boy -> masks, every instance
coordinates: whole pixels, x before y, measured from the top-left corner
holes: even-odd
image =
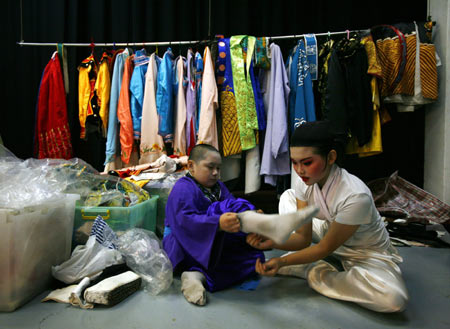
[[[166,226],[164,234],[163,245],[171,261],[175,271],[181,273],[182,293],[189,302],[202,306],[206,303],[205,288],[212,293],[243,281],[255,275],[255,264],[257,259],[264,262],[265,258],[263,252],[252,247],[246,243],[246,234],[239,231],[259,233],[278,241],[285,241],[293,230],[311,219],[317,208],[311,208],[301,212],[296,212],[282,216],[258,214],[252,211],[256,208],[246,200],[234,198],[225,186],[219,179],[221,162],[221,156],[213,146],[205,144],[195,145],[191,152],[188,163],[188,174],[177,181],[169,196],[166,207]]]

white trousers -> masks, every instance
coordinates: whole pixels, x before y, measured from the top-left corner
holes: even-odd
[[[337,259],[342,265],[344,271],[340,271],[324,260],[298,266],[296,273],[302,273],[302,277],[308,281],[309,286],[321,294],[331,298],[354,302],[366,308],[379,312],[394,312],[403,311],[409,298],[398,264],[403,261],[395,247],[391,246],[385,250],[376,250],[367,248],[342,246],[332,253],[332,257]],[[280,198],[279,210],[280,214],[296,210],[296,201],[293,189],[291,189],[284,192]],[[313,242],[317,243],[327,233],[329,225],[328,221],[321,220],[313,218]]]

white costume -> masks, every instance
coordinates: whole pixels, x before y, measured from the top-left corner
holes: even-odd
[[[395,248],[391,245],[388,234],[373,201],[370,190],[360,179],[334,164],[328,178],[322,189],[316,184],[308,186],[297,177],[294,188],[284,192],[280,199],[279,214],[295,211],[297,199],[320,207],[320,211],[313,220],[313,242],[317,243],[326,234],[331,223],[335,221],[342,224],[355,225],[360,225],[356,232],[341,246],[331,254],[342,263],[344,271],[338,271],[334,266],[323,260],[309,264],[295,265],[283,267],[277,272],[282,275],[292,275],[305,278],[313,289],[327,297],[354,302],[369,309],[380,312],[394,312],[403,310],[408,299],[408,294],[398,266],[402,259]]]

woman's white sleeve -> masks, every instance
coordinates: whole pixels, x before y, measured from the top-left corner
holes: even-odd
[[[342,206],[340,206],[335,221],[342,224],[353,225],[358,225],[371,223],[373,219],[377,217],[377,211],[374,205],[372,197],[366,194],[356,194],[351,196],[344,201]]]

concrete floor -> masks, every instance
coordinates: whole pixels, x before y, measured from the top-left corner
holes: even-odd
[[[240,328],[274,329],[279,328],[369,328],[421,328],[446,329],[450,328],[450,249],[443,249],[416,247],[400,247],[399,251],[405,260],[401,266],[410,297],[409,304],[404,312],[395,314],[381,314],[370,311],[351,303],[333,300],[318,294],[309,288],[305,280],[282,277],[269,278],[263,277],[256,291],[245,291],[234,288],[212,294],[208,293],[208,304],[204,307],[197,307],[186,302],[179,291],[180,281],[176,278],[170,290],[159,296],[151,296],[143,291],[138,292],[119,304],[111,308],[96,308],[92,310],[81,310],[68,305],[51,302],[41,303],[40,301],[48,292],[42,294],[12,313],[0,313],[0,329],[10,329],[15,328],[70,329],[157,328],[185,328],[189,329]],[[278,251],[271,251],[266,256],[278,255]]]

